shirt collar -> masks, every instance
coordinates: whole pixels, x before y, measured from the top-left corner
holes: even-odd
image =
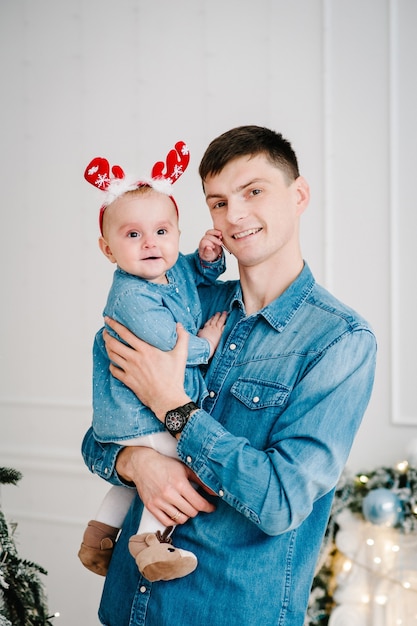
[[[262,315],[269,324],[279,332],[283,330],[296,312],[303,304],[310,293],[315,283],[315,280],[307,263],[305,261],[303,270],[284,292],[277,298],[268,305],[256,313],[256,315]],[[244,312],[244,306],[240,282],[237,280],[236,290],[233,298],[231,302],[231,307],[238,306]]]

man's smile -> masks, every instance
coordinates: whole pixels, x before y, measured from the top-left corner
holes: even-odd
[[[241,239],[248,236],[258,233],[263,228],[253,228],[245,231],[240,232],[233,235],[232,236],[233,239]]]

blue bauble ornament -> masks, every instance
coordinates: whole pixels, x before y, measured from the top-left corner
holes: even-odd
[[[388,489],[382,488],[378,488],[369,492],[363,500],[362,507],[363,514],[366,520],[376,525],[395,526],[398,522],[402,514],[402,509],[401,502],[397,495]]]

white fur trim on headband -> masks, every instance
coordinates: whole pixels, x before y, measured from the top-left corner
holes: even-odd
[[[122,195],[128,191],[132,191],[138,187],[138,182],[136,177],[126,176],[120,179],[116,178],[112,179],[105,191],[105,197],[103,205],[108,206],[115,200]]]
[[[172,183],[168,179],[162,178],[156,178],[154,179],[150,178],[150,179],[143,181],[150,186],[156,191],[165,194],[169,196],[172,195]]]
[[[172,195],[172,184],[166,179],[154,179],[146,177],[140,178],[138,181],[137,177],[127,175],[121,179],[112,179],[107,188],[105,198],[103,205],[107,206],[109,205],[126,192],[135,190],[142,185],[147,185],[156,191],[165,194],[169,196]]]

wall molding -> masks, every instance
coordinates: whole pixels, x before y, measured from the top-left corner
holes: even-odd
[[[57,516],[49,514],[44,514],[34,513],[14,508],[8,508],[6,515],[9,524],[17,523],[18,527],[22,522],[27,522],[31,524],[38,524],[52,526],[63,526],[78,527],[82,528],[86,526],[87,518],[63,516]]]
[[[22,472],[24,478],[30,479],[19,483],[21,492],[17,493],[5,488],[0,490],[0,499],[5,501],[6,516],[9,521],[18,523],[22,521],[43,524],[64,526],[81,527],[85,526],[92,499],[98,504],[104,493],[108,489],[108,485],[89,472],[82,459],[80,453],[76,454],[64,449],[51,449],[0,446],[1,466],[12,467]],[[64,506],[58,497],[59,505],[53,505],[57,491],[58,485],[69,491],[68,500]],[[31,501],[35,490],[40,490],[38,494],[44,504],[44,495],[50,493],[50,500],[51,506],[45,507],[43,503],[36,507]],[[71,498],[75,499],[71,505]],[[85,509],[86,515],[82,514]]]
[[[324,286],[332,292],[334,282],[333,267],[334,267],[333,258],[332,235],[334,226],[332,216],[333,196],[334,198],[333,179],[333,109],[332,105],[333,83],[332,78],[334,69],[332,61],[333,55],[333,47],[332,0],[323,0],[322,15],[323,47],[322,57],[323,71],[323,82],[322,86],[323,100],[323,143],[324,147],[323,166],[324,201],[323,205],[324,225]]]
[[[401,219],[402,211],[409,211],[411,207],[405,206],[401,196],[402,184],[400,179],[406,163],[414,160],[414,154],[405,154],[401,142],[401,124],[407,124],[407,120],[402,119],[401,106],[401,97],[406,91],[406,85],[401,85],[404,79],[401,75],[400,26],[399,0],[389,0],[389,126],[390,148],[389,152],[390,186],[390,310],[391,317],[390,334],[391,353],[390,358],[391,370],[391,417],[393,424],[404,425],[417,425],[417,406],[413,405],[411,410],[405,411],[402,406],[408,404],[403,400],[411,395],[405,391],[414,388],[414,371],[410,372],[407,363],[407,358],[402,350],[416,339],[411,328],[407,324],[407,343],[401,335],[405,325],[400,315],[408,309],[409,303],[406,299],[406,293],[401,291],[401,279],[404,275],[404,268],[401,264],[401,255],[406,247],[401,229]],[[405,278],[405,287],[409,290],[413,288]],[[408,5],[402,4],[402,10],[406,10]]]
[[[397,330],[398,330],[399,309],[398,302],[398,284],[397,280],[398,272],[398,224],[397,220],[398,208],[398,136],[397,67],[398,44],[397,39],[397,9],[395,0],[389,0],[389,110],[390,160],[389,166],[390,170],[390,248],[391,326],[390,330],[391,348],[391,413],[393,423],[401,423],[399,412],[399,383],[398,379],[399,361],[399,356],[397,348],[399,339]]]
[[[47,409],[60,409],[82,411],[88,410],[91,411],[91,401],[81,400],[77,400],[66,398],[52,398],[28,397],[24,398],[20,397],[0,397],[0,408],[5,407]]]
[[[0,445],[0,452],[1,464],[6,467],[14,467],[17,465],[19,470],[25,470],[57,474],[57,473],[69,475],[85,475],[87,469],[83,462],[80,451],[78,454],[62,448],[52,448],[9,446]]]

